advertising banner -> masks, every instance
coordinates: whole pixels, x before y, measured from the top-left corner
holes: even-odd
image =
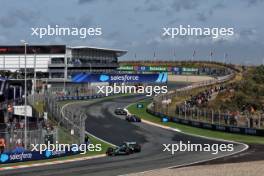
[[[202,71],[201,70],[201,68],[184,67],[180,67],[166,66],[143,66],[137,65],[139,66],[121,66],[117,69],[119,70],[126,71],[130,71],[147,72],[173,72],[175,74],[192,74],[196,73],[201,72],[206,72],[204,73],[208,74],[210,73],[210,69],[206,68],[202,68],[204,70]]]
[[[137,66],[137,71],[143,71],[141,72],[149,71],[149,66]]]
[[[32,152],[27,151],[20,153],[12,153],[14,152],[8,153],[4,153],[0,154],[0,164],[3,163],[13,163],[20,162],[37,160],[41,160],[55,158],[60,157],[67,156],[75,154],[77,154],[80,152],[66,151],[52,151],[46,150],[44,153],[40,154],[41,153],[36,151]]]
[[[26,109],[24,105],[20,106],[13,106],[14,110],[14,113],[15,115],[24,116],[25,114],[30,117],[32,117],[32,107],[28,105],[27,107],[26,105]],[[25,112],[26,110],[26,113]]]
[[[117,69],[120,70],[121,70],[128,71],[126,70],[130,71],[134,70],[133,66],[121,66]]]
[[[150,66],[149,69],[149,71],[167,71],[167,67],[162,67]]]
[[[198,72],[198,68],[189,68],[183,67],[182,70],[184,72]]]
[[[172,71],[175,75],[176,74],[180,75],[182,70],[181,67],[171,67],[171,73]]]
[[[89,74],[81,73],[74,76],[73,75],[72,82],[76,83],[95,82],[99,82],[118,83],[128,83],[132,82],[137,83],[166,83],[168,79],[168,75],[167,73],[149,74]]]

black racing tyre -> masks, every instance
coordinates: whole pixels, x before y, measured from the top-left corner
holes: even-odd
[[[106,155],[110,156],[114,156],[114,149],[110,147],[109,147],[106,152]]]
[[[141,146],[140,145],[136,145],[134,148],[134,152],[141,152]]]
[[[126,149],[126,153],[127,155],[131,154],[131,152],[129,148]]]

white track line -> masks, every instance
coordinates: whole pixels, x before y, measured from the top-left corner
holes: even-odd
[[[217,141],[233,143],[241,145],[245,146],[244,147],[243,149],[236,152],[221,156],[213,157],[215,158],[206,159],[190,163],[182,164],[168,167],[164,167],[168,169],[169,169],[181,167],[188,166],[196,164],[210,161],[221,158],[230,156],[243,152],[249,148],[250,147],[246,144],[234,141],[221,139],[210,137],[203,136],[190,133],[180,131],[180,130],[170,127],[163,125],[158,124],[145,120],[142,119],[143,124],[144,123],[158,127],[169,130],[181,133],[191,136],[203,138]],[[161,168],[157,169],[153,169],[141,172],[140,172],[125,174],[123,175],[138,174],[142,173],[142,174],[155,171],[156,170],[163,169]],[[129,112],[127,109],[128,106],[131,106],[129,105],[124,108]],[[133,104],[135,104],[134,102]]]
[[[88,102],[91,103],[95,103],[96,101],[96,100],[93,102],[86,101],[84,102],[70,102],[62,106],[61,111],[61,112],[64,117],[64,111],[63,111],[67,105],[68,106],[74,104],[84,104]],[[116,145],[107,141],[96,136],[92,134],[87,131],[85,131],[85,133],[97,139],[98,140],[99,140],[110,145],[115,146],[116,146]]]
[[[167,167],[169,169],[180,167],[188,166],[191,165],[205,162],[229,156],[237,154],[242,152],[248,149],[250,147],[246,144],[227,140],[219,139],[211,137],[207,137],[199,135],[183,132],[181,130],[163,125],[158,124],[142,119],[142,122],[150,125],[162,128],[168,130],[181,133],[192,136],[199,137],[207,139],[209,139],[217,141],[227,142],[239,144],[245,146],[242,150],[229,154],[223,156],[219,156],[212,158],[198,161],[190,163],[178,165]],[[66,106],[73,104],[77,104],[88,103],[86,102],[71,102],[64,105],[63,106],[61,110],[61,112],[64,116],[64,112],[63,111]],[[95,136],[87,131],[86,130],[86,134],[88,134],[95,138],[111,145],[115,146],[115,145],[104,140]],[[159,169],[151,169],[153,170],[149,170],[141,172],[136,172],[139,173],[143,173],[152,172]],[[127,109],[128,106],[131,106],[129,105],[128,104],[125,108],[127,110],[128,114],[129,112]],[[134,173],[129,173],[132,174]],[[124,174],[127,175],[129,174]],[[104,154],[103,156],[105,156]]]
[[[198,161],[197,161],[190,163],[176,165],[174,166],[166,167],[164,168],[171,169],[180,167],[189,166],[195,164],[197,164],[205,162],[210,161],[221,158],[237,154],[243,152],[249,148],[250,147],[246,144],[234,141],[227,140],[223,139],[221,139],[210,137],[203,136],[190,133],[184,132],[175,128],[169,127],[167,126],[154,123],[147,120],[142,120],[144,119],[140,120],[144,123],[158,127],[169,130],[174,131],[180,133],[186,134],[186,135],[198,137],[208,139],[217,141],[233,143],[241,145],[245,146],[244,147],[243,149],[236,152],[221,156],[213,157],[215,158],[206,159]],[[146,173],[151,172],[162,169],[163,168],[158,168],[160,169],[153,169],[141,172],[138,172],[126,174],[123,175],[138,174],[142,174]],[[128,106],[131,106],[129,105],[124,108],[129,112],[127,109]]]
[[[243,143],[227,140],[221,139],[210,137],[209,137],[198,135],[193,134],[180,131],[180,130],[169,127],[164,125],[156,124],[152,122],[146,120],[142,120],[142,122],[165,129],[174,131],[188,135],[192,136],[199,137],[212,140],[225,142],[234,143],[241,145],[245,146],[244,147],[242,150],[229,154],[222,156],[220,156],[209,159],[202,160],[190,163],[178,165],[173,166],[169,167],[164,167],[170,169],[180,167],[187,166],[191,165],[205,162],[220,158],[221,158],[233,155],[240,153],[248,149],[249,147],[248,145]],[[141,173],[145,173],[154,171],[160,169],[154,169],[150,170],[141,172],[139,172],[133,174]],[[127,107],[131,105],[127,105],[125,108],[127,111]],[[130,174],[126,174],[124,175],[128,175]],[[129,173],[132,174],[134,173]]]

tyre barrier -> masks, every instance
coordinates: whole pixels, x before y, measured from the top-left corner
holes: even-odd
[[[152,115],[158,118],[160,118],[161,121],[165,121],[163,120],[166,119],[166,122],[172,122],[187,125],[199,128],[207,129],[216,131],[220,131],[224,132],[240,134],[244,135],[263,136],[264,136],[264,129],[259,129],[242,127],[230,126],[214,124],[198,121],[191,120],[187,119],[183,119],[181,118],[168,116],[164,114],[159,112],[155,112],[152,110],[148,108],[147,107],[147,112]]]

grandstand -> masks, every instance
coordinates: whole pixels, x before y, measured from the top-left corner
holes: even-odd
[[[109,72],[115,70],[118,66],[118,58],[124,55],[128,51],[122,50],[111,49],[105,48],[101,48],[85,46],[74,46],[74,47],[63,45],[28,45],[26,49],[26,62],[27,72],[31,72],[35,70],[38,72],[44,72],[47,77],[51,79],[55,78],[58,79],[62,78],[67,79],[71,77],[71,75],[77,72]],[[24,46],[20,45],[14,45],[10,46],[0,46],[0,70],[13,71],[19,71],[23,72],[25,65],[25,50]]]

